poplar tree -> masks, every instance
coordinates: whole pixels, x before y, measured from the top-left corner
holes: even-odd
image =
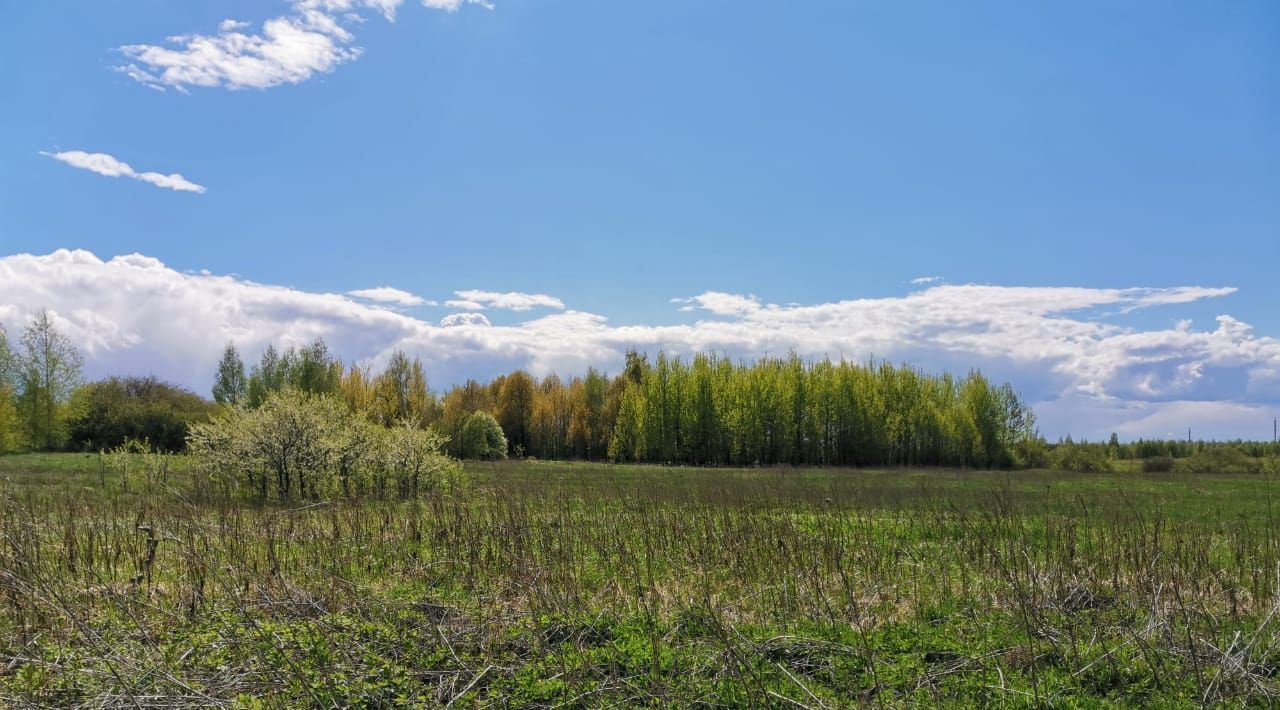
[[[246,392],[247,405],[251,408],[257,408],[264,402],[270,394],[279,391],[284,383],[283,371],[285,363],[273,345],[268,344],[261,356],[259,362],[253,367],[247,383]]]
[[[15,393],[16,367],[14,356],[9,345],[6,332],[2,324],[0,324],[0,454],[16,450],[21,446],[22,438],[21,425],[14,397]]]
[[[247,396],[247,380],[244,363],[233,343],[228,343],[219,363],[212,391],[212,395],[215,401],[221,404],[236,405],[243,403]]]
[[[622,391],[614,430],[609,447],[609,457],[616,461],[637,461],[645,447],[644,434],[644,424],[645,406],[642,386],[626,379],[626,385]]]
[[[429,425],[438,418],[437,406],[428,388],[425,373],[420,360],[416,357],[411,360],[404,352],[395,351],[385,370],[375,378],[373,389],[374,394],[373,419],[388,426],[398,423],[403,420],[414,420],[421,426]]]
[[[513,455],[520,456],[530,451],[530,435],[535,393],[532,378],[522,370],[517,370],[503,380],[497,398],[497,419],[505,434],[510,451]]]
[[[17,359],[19,389],[18,410],[25,426],[28,440],[39,449],[52,450],[58,447],[64,434],[62,430],[62,411],[80,381],[82,358],[68,338],[56,329],[47,311],[39,311],[25,330],[20,341],[22,350]]]
[[[343,371],[342,363],[331,355],[325,342],[320,337],[302,349],[294,357],[286,358],[289,367],[283,378],[288,384],[301,391],[310,394],[332,394],[338,391]]]
[[[6,329],[0,323],[0,386],[6,385],[13,388],[16,375],[16,363],[15,358],[8,341]]]
[[[350,411],[367,416],[373,410],[374,400],[371,377],[367,367],[353,363],[339,382],[339,394],[346,403]]]

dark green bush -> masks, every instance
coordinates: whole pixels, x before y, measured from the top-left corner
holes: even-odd
[[[484,411],[478,411],[468,416],[462,428],[460,439],[460,454],[463,459],[501,459],[507,456],[507,440],[500,425],[492,415]]]
[[[1248,473],[1259,473],[1262,469],[1262,462],[1252,458],[1233,446],[1218,445],[1205,448],[1185,459],[1179,460],[1174,470],[1191,473],[1227,473],[1231,474]]]
[[[162,382],[153,377],[114,377],[83,386],[73,396],[71,418],[68,422],[69,448],[73,450],[93,451],[114,449],[128,440],[147,441],[156,450],[168,452],[183,451],[190,424],[208,421],[215,408],[214,404],[184,388]]]
[[[1142,459],[1142,471],[1145,473],[1165,473],[1172,472],[1175,467],[1175,461],[1172,457],[1166,456],[1153,456]]]
[[[1060,470],[1080,472],[1111,472],[1112,464],[1107,454],[1105,447],[1099,444],[1075,443],[1068,441],[1055,446],[1049,457],[1051,466]]]

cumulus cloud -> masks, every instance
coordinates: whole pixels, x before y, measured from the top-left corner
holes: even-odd
[[[184,92],[193,87],[220,87],[229,89],[266,88],[303,82],[317,75],[331,72],[341,65],[359,57],[362,50],[352,45],[355,37],[348,27],[359,22],[361,10],[373,10],[392,22],[403,0],[293,0],[289,13],[265,20],[257,32],[250,32],[251,23],[233,19],[223,20],[214,34],[189,34],[170,37],[166,44],[132,44],[117,48],[127,59],[126,63],[116,66],[116,70],[149,87],[161,90],[172,88]],[[424,0],[424,6],[453,12],[466,3],[491,7],[486,0]]]
[[[517,311],[527,311],[539,307],[563,310],[565,307],[563,302],[558,298],[544,294],[531,294],[519,292],[497,292],[478,290],[463,290],[454,292],[459,299],[448,301],[446,305],[467,310],[481,310],[488,308]]]
[[[153,172],[137,172],[128,164],[106,153],[92,153],[77,150],[51,153],[42,151],[40,154],[78,168],[109,177],[127,177],[167,189],[202,194],[207,190],[204,186],[191,182],[178,173],[164,174]]]
[[[679,309],[684,312],[689,312],[701,309],[715,315],[728,316],[745,316],[755,313],[763,307],[757,297],[753,295],[746,296],[714,291],[708,291],[697,296],[672,299],[672,303],[685,304]],[[769,308],[777,308],[776,304],[769,304]]]
[[[181,273],[150,257],[134,254],[103,261],[90,252],[61,250],[44,256],[21,254],[0,258],[0,321],[14,334],[35,309],[50,308],[60,326],[85,352],[91,378],[113,373],[152,373],[207,392],[222,345],[233,340],[252,359],[269,342],[298,346],[320,336],[346,358],[380,364],[397,348],[422,358],[435,388],[470,378],[486,378],[516,368],[573,375],[593,366],[617,372],[628,347],[683,355],[710,350],[735,358],[772,354],[865,361],[873,357],[962,373],[974,367],[1014,383],[1037,408],[1046,434],[1101,437],[1114,430],[1125,436],[1160,436],[1192,427],[1198,436],[1260,436],[1280,407],[1280,341],[1226,314],[1200,330],[1185,320],[1165,328],[1140,328],[1125,323],[1125,312],[1135,308],[1176,308],[1178,304],[1220,298],[1232,292],[1222,288],[1116,289],[940,285],[898,297],[855,299],[808,305],[769,305],[754,297],[710,291],[676,301],[698,315],[694,322],[675,325],[614,325],[603,315],[562,308],[511,324],[493,325],[479,312],[455,313],[433,323],[348,295],[309,292],[205,273]],[[482,306],[526,301],[483,297],[492,292],[461,292]]]
[[[490,327],[491,323],[486,316],[480,313],[455,313],[446,316],[440,320],[440,327],[478,326],[479,327]]]
[[[391,287],[384,286],[372,288],[348,291],[347,295],[366,300],[408,307],[427,305],[435,305],[435,303],[407,291]]]

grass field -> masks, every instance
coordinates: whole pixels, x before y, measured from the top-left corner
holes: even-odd
[[[277,506],[201,498],[191,491],[181,458],[162,477],[104,471],[94,455],[0,457],[0,703],[15,706],[229,705],[251,707],[436,705],[570,707],[619,705],[760,707],[937,706],[1051,707],[1270,705],[1280,694],[1276,611],[1280,554],[1280,488],[1274,476],[1253,476],[763,469],[741,470],[537,463],[468,464],[465,484],[448,495],[414,502]]]

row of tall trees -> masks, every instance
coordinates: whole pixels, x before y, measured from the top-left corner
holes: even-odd
[[[359,365],[343,366],[320,339],[302,349],[268,347],[248,371],[233,345],[226,347],[212,393],[219,402],[257,408],[270,393],[288,389],[336,397],[374,422],[389,426],[408,420],[448,436],[447,450],[456,457],[495,457],[501,439],[512,457],[661,462],[707,465],[941,465],[971,467],[1009,467],[1042,464],[1044,451],[1032,411],[1007,384],[997,385],[976,372],[960,378],[881,363],[806,361],[796,356],[739,362],[705,353],[686,360],[659,352],[652,362],[647,355],[629,351],[623,371],[612,378],[594,369],[567,380],[553,374],[537,379],[520,369],[483,383],[471,380],[448,390],[439,400],[431,393],[420,362],[397,352],[379,374]]]
[[[473,412],[490,411],[501,426],[513,455],[698,464],[917,465],[1004,467],[1042,464],[1044,451],[1033,413],[1008,384],[997,385],[975,372],[961,378],[883,363],[811,362],[795,356],[738,362],[704,353],[687,360],[660,352],[652,363],[646,355],[630,352],[622,373],[612,379],[595,370],[566,381],[552,374],[538,381],[522,370],[500,376],[486,384],[470,381],[446,392],[437,427],[453,439]]]
[[[309,346],[279,350],[271,344],[264,350],[258,362],[246,371],[245,363],[233,343],[226,346],[217,369],[212,394],[216,402],[229,405],[243,405],[250,409],[259,408],[272,393],[293,389],[311,395],[331,395],[342,398],[351,410],[364,413],[373,422],[391,426],[410,419],[423,428],[430,425],[440,417],[439,400],[430,392],[422,363],[416,358],[411,359],[401,352],[394,353],[383,371],[374,375],[368,366],[353,364],[348,368],[330,350],[322,339],[316,339]]]

